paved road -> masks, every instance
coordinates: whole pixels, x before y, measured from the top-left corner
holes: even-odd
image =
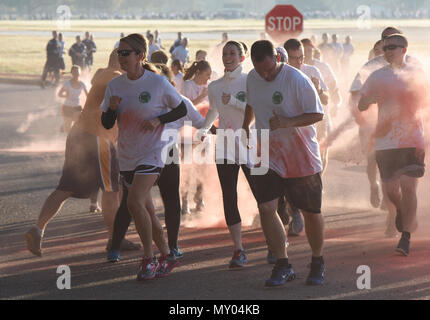
[[[211,212],[203,212],[201,220],[184,222],[180,237],[180,245],[185,254],[180,266],[167,278],[139,284],[135,279],[141,252],[123,253],[121,263],[111,264],[106,262],[106,233],[101,215],[88,213],[88,200],[72,200],[66,203],[61,212],[48,227],[44,244],[44,258],[36,258],[26,250],[23,234],[35,221],[44,200],[57,183],[61,172],[65,136],[59,130],[61,120],[59,104],[55,101],[53,89],[0,84],[0,220],[0,299],[154,299],[158,300],[207,299],[233,300],[350,299],[430,299],[430,255],[429,216],[430,200],[425,191],[429,188],[428,177],[422,179],[419,189],[419,230],[413,235],[410,257],[402,257],[393,252],[399,238],[384,238],[385,213],[369,207],[367,183],[363,165],[332,160],[324,177],[324,213],[326,220],[325,258],[327,266],[326,283],[323,287],[312,288],[304,285],[310,258],[309,249],[305,236],[291,237],[289,256],[299,278],[284,287],[274,290],[265,290],[262,285],[272,270],[265,260],[266,246],[260,227],[253,225],[245,226],[243,237],[250,263],[243,271],[231,272],[226,267],[232,252],[230,237],[222,222],[212,223],[212,227],[203,227],[212,219],[212,211],[220,212],[220,201],[211,206]],[[59,276],[56,272],[58,265],[68,265],[71,270],[71,290],[58,290],[56,284]],[[371,271],[371,290],[357,290],[357,270],[359,265],[368,265]],[[250,215],[256,215],[255,203],[246,196],[240,207]],[[127,237],[137,243],[138,237],[133,226]],[[215,184],[211,193],[216,194],[217,180],[213,174],[210,179]],[[161,218],[163,212],[158,198],[156,204]]]

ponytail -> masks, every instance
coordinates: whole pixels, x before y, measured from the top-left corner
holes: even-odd
[[[193,77],[197,71],[203,71],[211,68],[209,63],[207,61],[201,60],[203,61],[196,61],[192,63],[191,67],[188,68],[183,78],[184,81],[188,80],[193,78]]]

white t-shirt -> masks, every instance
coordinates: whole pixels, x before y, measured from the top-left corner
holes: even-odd
[[[67,91],[67,95],[65,100],[64,103],[65,106],[79,106],[81,105],[80,100],[80,96],[82,92],[82,91],[87,89],[85,84],[81,81],[79,81],[80,87],[77,89],[73,88],[71,84],[71,80],[67,80],[63,85],[63,88]]]
[[[158,44],[154,43],[150,45],[149,44],[148,53],[148,60],[151,61],[150,58],[151,60],[152,53],[158,50],[160,50],[160,48]]]
[[[322,61],[316,60],[318,59],[313,59],[313,64],[318,68],[322,75],[324,79],[324,81],[329,89],[329,90],[333,90],[337,89],[337,82],[336,77],[331,67],[326,63]]]
[[[374,134],[375,138],[374,145],[375,150],[381,150],[407,148],[417,148],[424,149],[424,140],[422,120],[420,110],[424,103],[423,98],[427,89],[425,85],[429,82],[425,80],[424,71],[420,68],[414,66],[408,65],[401,69],[394,69],[390,66],[386,66],[372,73],[368,78],[364,84],[361,91],[362,96],[365,97],[378,105],[378,122]]]
[[[183,82],[182,87],[181,93],[185,96],[191,100],[195,100],[197,97],[201,95],[203,91],[207,86],[208,85],[200,85],[196,84],[194,80],[190,79],[192,80],[187,80]],[[198,104],[207,104],[209,100],[207,96]]]
[[[185,48],[181,45],[180,45],[174,49],[172,53],[172,54],[175,60],[176,59],[180,60],[183,63],[184,67],[187,61],[188,61],[189,53],[189,49],[187,48]]]
[[[360,91],[364,83],[370,75],[370,74],[379,69],[385,66],[389,65],[384,56],[385,55],[380,55],[370,60],[366,63],[364,65],[357,74],[354,79],[351,85],[350,92],[355,92]],[[421,67],[421,62],[417,59],[406,54],[405,59],[406,63],[409,64],[416,65],[417,67]]]
[[[172,122],[165,124],[165,129],[175,129],[177,130],[183,127],[185,121],[192,122],[192,126],[195,128],[199,129],[203,127],[204,121],[205,120],[196,108],[191,101],[191,100],[184,96],[181,96],[186,106],[187,110],[187,114],[183,117],[173,122]]]
[[[350,43],[344,43],[343,46],[343,54],[342,58],[347,60],[350,59],[350,58],[354,52],[354,46]]]
[[[184,74],[183,74],[180,72],[178,72],[178,74],[174,76],[174,78],[175,86],[178,92],[182,92],[183,80]]]
[[[318,79],[320,84],[321,89],[324,91],[328,91],[328,88],[320,71],[317,67],[311,65],[303,64],[302,65],[300,70],[307,76],[312,80],[313,77]]]
[[[211,83],[208,88],[208,96],[210,105],[207,119],[204,127],[209,128],[218,115],[219,117],[219,129],[230,129],[235,132],[242,128],[246,105],[246,88],[247,74],[242,72],[242,66],[238,66],[233,72],[225,72],[223,77]],[[252,152],[250,153],[247,147],[240,140],[239,136],[235,136],[235,148],[228,148],[227,142],[227,138],[221,139],[217,136],[217,145],[223,143],[223,147],[224,152],[218,152],[219,148],[216,149],[216,159],[226,159],[237,164],[248,164],[250,167],[256,164],[255,154]],[[223,93],[230,94],[230,100],[228,104],[222,103],[222,97]],[[255,135],[250,135],[250,139],[255,140]],[[255,142],[250,141],[250,145],[256,145]]]
[[[284,63],[282,69],[273,81],[269,82],[263,79],[254,69],[248,74],[247,83],[247,95],[248,103],[254,111],[257,129],[270,129],[269,121],[273,116],[274,112],[282,116],[289,117],[299,116],[305,113],[324,113],[318,94],[312,82],[300,71]],[[321,159],[314,125],[304,127],[282,128],[270,132],[269,152],[270,158],[268,167],[284,178],[292,178],[309,176],[322,171]]]
[[[164,127],[162,124],[153,131],[143,131],[141,128],[143,120],[150,120],[168,112],[180,105],[182,98],[176,90],[168,81],[165,77],[156,74],[147,70],[144,73],[138,80],[131,80],[124,74],[110,81],[106,89],[104,100],[101,106],[102,111],[107,112],[111,96],[118,96],[123,99],[117,110],[117,117],[119,133],[118,140],[119,165],[121,171],[130,171],[135,170],[138,165],[150,165],[160,167],[164,167],[161,155],[162,150],[167,142],[161,141],[161,137]]]

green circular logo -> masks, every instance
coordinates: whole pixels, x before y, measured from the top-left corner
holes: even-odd
[[[281,92],[276,91],[273,95],[272,98],[272,102],[277,105],[281,104],[282,100],[283,102],[283,97],[281,93]]]
[[[143,91],[145,92],[142,92],[139,96],[139,101],[142,103],[147,103],[151,100],[151,96],[149,92]]]
[[[246,93],[243,91],[241,91],[237,93],[235,97],[236,97],[236,99],[242,102],[246,102]]]

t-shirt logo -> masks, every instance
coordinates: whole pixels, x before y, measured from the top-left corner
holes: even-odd
[[[151,96],[149,92],[143,91],[145,92],[142,92],[139,96],[139,101],[142,103],[147,103],[151,100]]]
[[[235,97],[236,97],[236,99],[242,102],[245,102],[246,100],[246,93],[243,91],[241,91],[237,93]]]
[[[281,104],[282,100],[283,102],[283,97],[281,93],[277,91],[273,94],[272,98],[272,102],[277,105]]]

